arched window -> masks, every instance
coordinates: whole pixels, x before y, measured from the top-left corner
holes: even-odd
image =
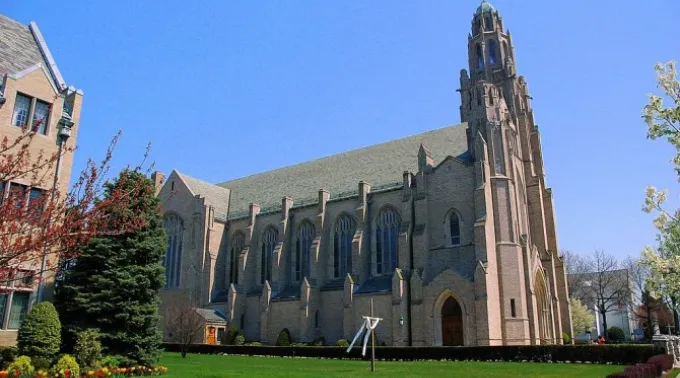
[[[494,90],[495,89],[491,88],[489,90],[489,101],[490,105],[494,105]]]
[[[378,214],[375,233],[376,237],[376,268],[378,274],[389,273],[393,271],[397,266],[398,246],[398,237],[400,226],[400,218],[397,212],[391,208],[386,208]]]
[[[309,277],[310,275],[311,258],[310,251],[315,234],[313,225],[308,221],[304,221],[298,229],[296,239],[295,270],[295,280],[300,281],[305,277]]]
[[[276,228],[272,227],[268,227],[263,234],[261,241],[261,262],[260,283],[264,284],[266,280],[271,282],[272,276],[273,253],[278,241],[278,232]]]
[[[239,258],[240,254],[244,247],[244,242],[245,238],[243,233],[237,231],[232,237],[231,247],[230,254],[230,283],[237,284],[238,282],[239,262]]]
[[[449,218],[449,225],[450,241],[452,246],[457,246],[461,245],[460,221],[459,217],[455,211],[452,211]]]
[[[339,278],[344,277],[352,271],[352,241],[355,231],[355,220],[346,214],[337,219],[334,232],[334,277]]]
[[[497,58],[497,45],[496,41],[492,39],[492,40],[489,41],[489,48],[488,46],[489,52],[489,61],[491,65],[492,65],[496,64]]]
[[[489,15],[488,14],[485,18],[485,27],[486,31],[492,31],[493,29],[493,21],[491,16]]]
[[[483,52],[481,47],[478,43],[476,46],[476,54],[478,66],[478,68],[483,68],[484,66],[484,61]]]
[[[164,226],[167,238],[167,248],[165,254],[164,264],[165,268],[166,288],[175,288],[179,287],[180,279],[180,273],[182,256],[183,236],[184,227],[183,224],[183,220],[177,215],[173,213],[169,213],[164,218]]]

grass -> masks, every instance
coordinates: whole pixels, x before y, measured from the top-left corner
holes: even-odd
[[[370,374],[370,361],[331,360],[294,358],[209,355],[187,355],[186,359],[182,359],[180,353],[165,353],[160,363],[168,368],[167,378],[183,377],[210,378],[233,377],[321,377],[325,378],[342,377],[437,377],[441,376],[473,378],[477,377],[500,378],[514,377],[531,378],[572,377],[587,378],[603,377],[613,372],[623,370],[624,366],[612,365],[497,362],[448,362],[444,361],[402,362],[376,362],[376,373]]]

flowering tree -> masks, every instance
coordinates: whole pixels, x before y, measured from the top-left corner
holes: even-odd
[[[656,187],[650,186],[646,189],[646,197],[643,209],[646,213],[656,212],[657,216],[653,221],[659,232],[657,238],[659,244],[657,248],[646,247],[643,252],[643,262],[648,265],[651,273],[650,286],[661,295],[669,298],[675,311],[676,333],[678,330],[678,304],[680,297],[680,209],[674,211],[665,209],[663,205],[667,198],[667,190],[657,191]],[[673,159],[674,168],[680,179],[680,82],[676,79],[677,74],[675,61],[671,61],[665,64],[658,64],[654,67],[657,74],[658,86],[662,88],[664,96],[669,98],[672,103],[669,107],[664,107],[663,97],[655,95],[649,95],[649,103],[644,107],[643,117],[648,128],[647,137],[652,140],[665,139],[675,148],[676,153]]]
[[[572,314],[573,329],[578,333],[591,331],[594,327],[595,317],[591,311],[578,299],[574,298],[570,298]]]
[[[138,228],[146,222],[143,216],[117,221],[106,215],[112,213],[111,209],[125,206],[130,199],[135,196],[142,186],[134,184],[120,187],[133,189],[118,190],[103,199],[100,195],[105,186],[113,152],[121,133],[114,136],[101,163],[96,163],[90,159],[73,184],[70,190],[62,193],[58,176],[59,166],[64,156],[74,152],[75,148],[65,143],[61,136],[58,151],[49,154],[35,147],[35,136],[41,120],[28,127],[24,127],[16,137],[11,138],[6,135],[0,140],[0,282],[4,282],[42,276],[43,272],[55,269],[58,261],[68,261],[76,257],[80,246],[84,245],[94,236]],[[140,170],[143,162],[133,170]]]

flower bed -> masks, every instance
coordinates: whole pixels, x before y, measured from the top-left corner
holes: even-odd
[[[119,377],[142,376],[159,376],[163,375],[167,372],[167,368],[163,366],[147,367],[140,366],[131,368],[106,367],[96,370],[89,370],[79,375],[84,378],[93,377]],[[69,369],[63,369],[59,371],[53,371],[39,370],[35,373],[22,372],[18,370],[12,372],[8,371],[0,371],[0,378],[10,377],[11,378],[77,378]]]

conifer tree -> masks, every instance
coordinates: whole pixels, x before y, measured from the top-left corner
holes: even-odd
[[[113,192],[122,186],[139,192],[136,200],[124,209],[118,208],[109,214],[110,221],[124,223],[139,216],[145,216],[145,225],[130,232],[126,230],[93,239],[85,246],[75,264],[64,270],[62,280],[57,286],[56,303],[64,329],[64,351],[71,351],[78,333],[87,329],[95,329],[99,331],[101,343],[106,354],[120,355],[147,365],[155,363],[160,356],[162,337],[159,327],[159,291],[164,285],[164,267],[162,263],[166,247],[165,234],[159,209],[159,201],[154,194],[153,182],[138,171],[125,170],[106,188],[106,194]]]

